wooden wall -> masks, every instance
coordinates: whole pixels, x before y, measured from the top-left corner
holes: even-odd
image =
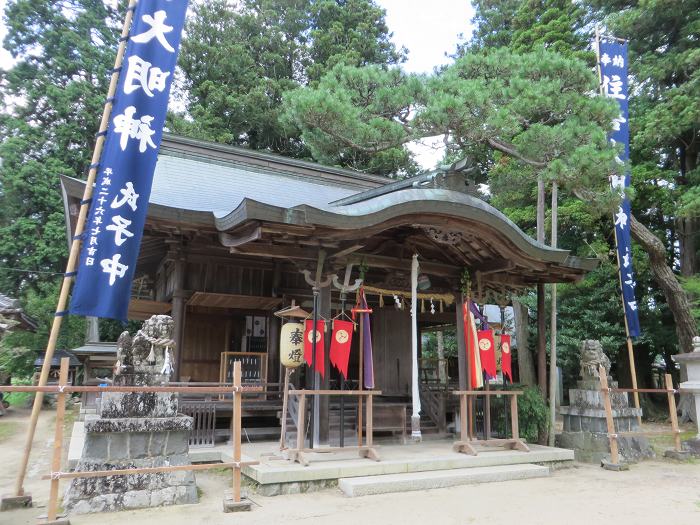
[[[220,353],[226,350],[227,337],[228,333],[227,327],[228,319],[223,316],[196,313],[187,311],[186,316],[180,378],[188,377],[193,381],[219,381]]]
[[[384,395],[399,396],[406,396],[411,394],[412,363],[411,358],[411,318],[408,310],[397,310],[393,308],[375,308],[372,315],[374,368],[376,388],[381,390]]]

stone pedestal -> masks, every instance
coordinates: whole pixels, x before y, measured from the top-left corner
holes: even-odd
[[[693,337],[693,351],[685,354],[680,354],[673,357],[675,361],[683,365],[685,368],[688,380],[680,384],[680,389],[682,394],[692,394],[694,398],[695,420],[698,430],[697,436],[683,443],[683,449],[696,456],[700,456],[700,337]]]
[[[556,437],[557,446],[574,450],[577,461],[599,463],[610,453],[609,440],[607,434],[607,423],[603,397],[599,382],[589,379],[577,382],[577,388],[569,390],[570,405],[560,407],[560,413],[563,417],[563,432]],[[610,393],[615,430],[619,432],[639,431],[638,418],[642,410],[630,407],[627,393]],[[654,457],[654,452],[645,436],[620,436],[618,442],[621,456],[628,461],[636,460],[646,457]],[[609,381],[610,388],[617,388],[617,382]]]
[[[105,392],[102,396],[98,417],[85,421],[85,444],[76,470],[91,471],[182,465],[189,465],[188,442],[193,418],[178,415],[177,394],[163,393],[123,393]],[[197,490],[193,471],[177,471],[173,472],[72,479],[64,500],[64,507],[74,513],[99,512],[197,502]],[[168,377],[142,372],[132,372],[115,376],[115,385],[134,386],[162,384]]]

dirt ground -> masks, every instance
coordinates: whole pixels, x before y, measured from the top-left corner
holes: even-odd
[[[230,476],[219,473],[197,473],[197,479],[202,493],[200,504],[107,514],[70,516],[72,525],[98,524],[103,525],[193,525],[302,523],[306,525],[409,524],[451,525],[482,524],[497,525],[528,524],[587,525],[608,522],[617,525],[637,525],[665,523],[676,525],[700,524],[700,462],[678,463],[667,461],[651,461],[632,466],[630,471],[620,473],[605,471],[595,466],[580,464],[573,468],[556,471],[548,478],[464,486],[427,491],[349,498],[334,489],[308,494],[272,497],[253,496],[253,512],[242,514],[222,514],[222,493],[228,486]],[[53,412],[42,412],[25,486],[35,499],[35,508],[0,513],[0,525],[34,525],[38,516],[45,513],[49,482],[39,479],[48,469],[53,433]],[[0,494],[11,492],[22,450],[27,413],[15,411],[0,419],[0,424],[14,422],[14,431],[0,442]]]

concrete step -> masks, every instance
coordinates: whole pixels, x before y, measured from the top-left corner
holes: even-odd
[[[539,477],[546,477],[550,475],[550,467],[529,464],[506,465],[417,472],[358,477],[342,478],[338,480],[339,489],[347,496],[353,497],[378,494],[442,488],[460,485],[534,478]]]

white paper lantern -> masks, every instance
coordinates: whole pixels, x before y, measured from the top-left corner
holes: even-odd
[[[280,360],[284,367],[291,368],[295,368],[299,366],[304,362],[303,357],[304,324],[297,322],[288,322],[281,327],[280,340]]]

